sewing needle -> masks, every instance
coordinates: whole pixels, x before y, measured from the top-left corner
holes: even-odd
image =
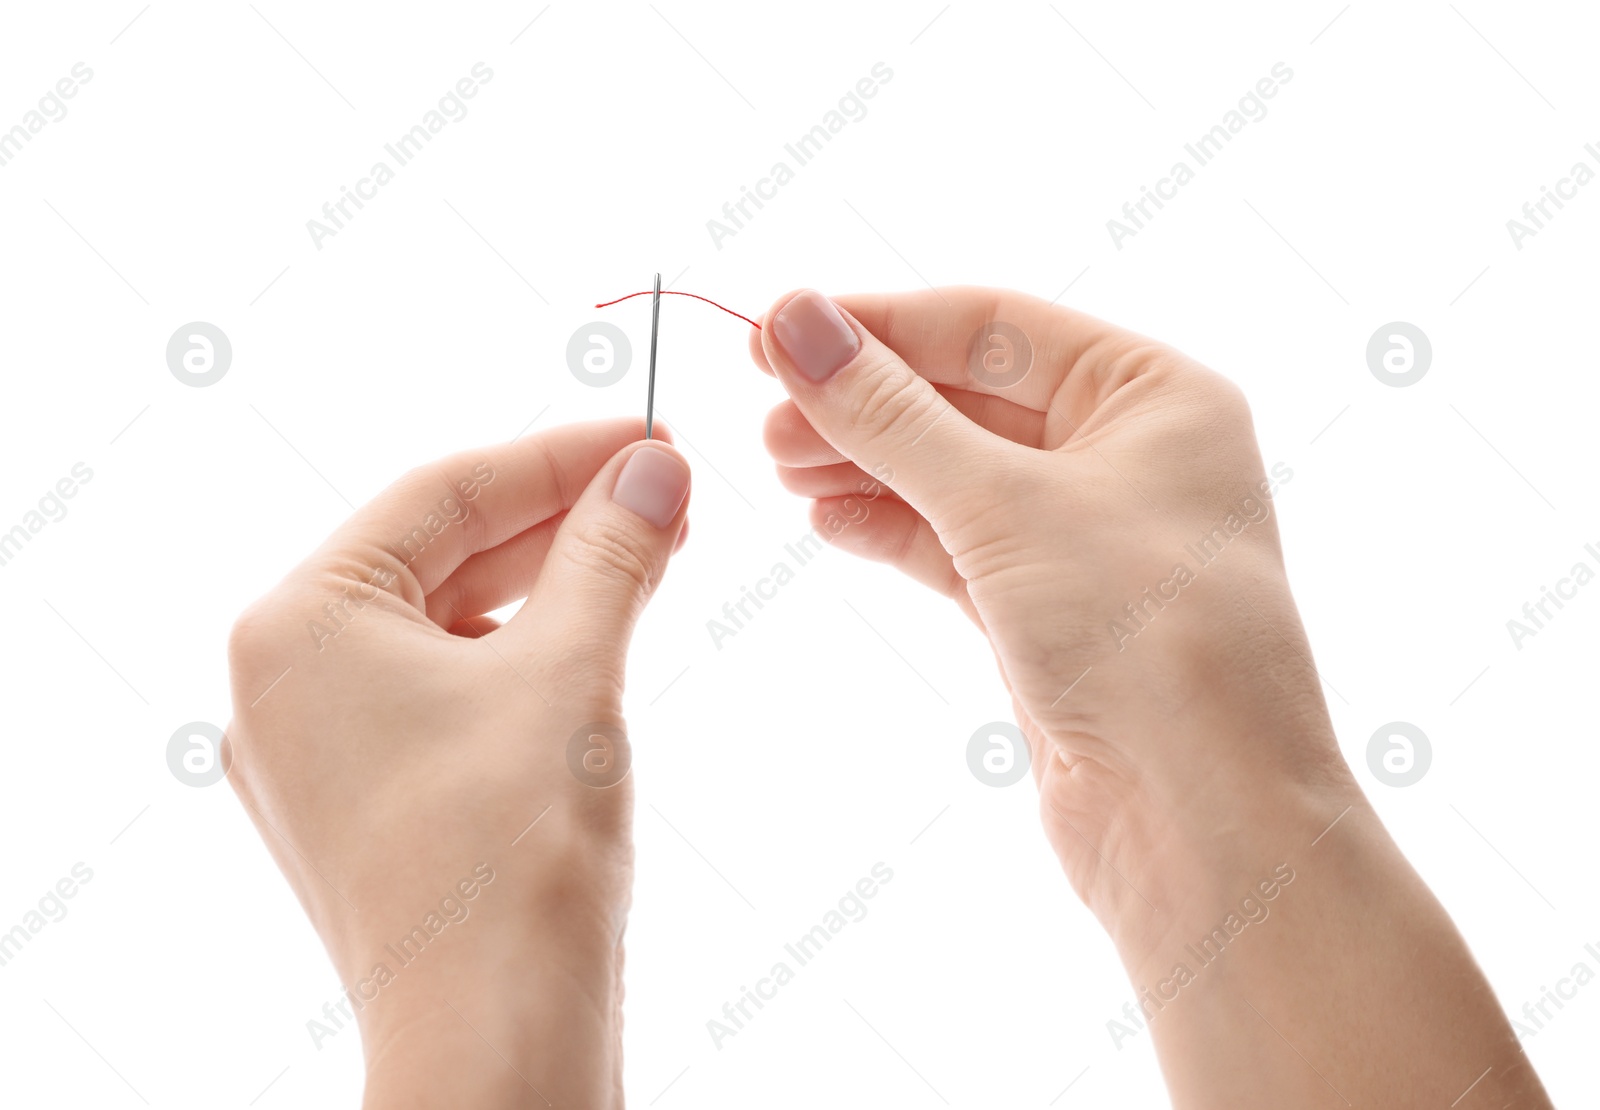
[[[647,393],[646,440],[652,438],[653,424],[654,390],[655,384],[657,343],[659,328],[659,310],[661,290],[661,275],[656,273],[654,279],[654,286],[652,302],[652,325]]]

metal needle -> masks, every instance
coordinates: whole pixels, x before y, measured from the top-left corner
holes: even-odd
[[[656,273],[654,279],[654,288],[652,302],[652,325],[647,393],[646,440],[652,438],[653,424],[653,414],[657,343],[659,328],[659,311],[661,288],[661,275]]]

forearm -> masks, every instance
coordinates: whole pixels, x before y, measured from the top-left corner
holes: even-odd
[[[1142,875],[1156,911],[1145,908],[1118,942],[1137,995],[1130,1018],[1148,1022],[1176,1107],[1423,1106],[1545,1107],[1550,1105],[1485,979],[1447,914],[1397,848],[1354,783],[1344,787],[1265,787],[1223,809],[1205,801],[1186,810],[1189,831],[1167,830],[1169,849]]]

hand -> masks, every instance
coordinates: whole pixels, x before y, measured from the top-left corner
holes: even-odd
[[[829,300],[809,290],[778,299],[751,349],[791,396],[769,416],[765,439],[786,487],[812,500],[817,530],[842,548],[889,563],[954,600],[988,637],[1030,747],[1045,832],[1075,887],[1116,941],[1137,995],[1111,1030],[1114,1040],[1151,1028],[1175,1106],[1450,1105],[1470,1089],[1474,1105],[1546,1107],[1550,1103],[1454,926],[1386,834],[1341,757],[1285,574],[1271,494],[1293,471],[1262,466],[1244,399],[1233,385],[1170,348],[1083,315],[1017,294],[964,288]],[[1015,361],[983,362],[1008,347]],[[865,515],[851,498],[874,500]]]
[[[324,1015],[331,1030],[353,1015],[362,1030],[368,1065],[367,1105],[541,1105],[528,1088],[557,1105],[620,1106],[620,948],[632,881],[631,788],[621,710],[626,650],[633,626],[685,529],[690,470],[665,442],[640,443],[641,422],[626,420],[569,427],[453,457],[413,471],[365,507],[235,624],[230,646],[234,699],[231,782],[318,931],[350,996],[348,1010]],[[484,615],[524,596],[529,600],[503,628]]]
[[[816,500],[811,511],[820,526],[831,513],[855,520],[844,503],[884,482],[888,489],[863,522],[818,530],[844,549],[889,563],[955,601],[989,638],[1030,746],[1045,831],[1079,892],[1121,942],[1146,948],[1168,924],[1154,919],[1135,876],[1199,875],[1192,858],[1214,852],[1221,800],[1245,821],[1250,799],[1329,818],[1358,793],[1340,758],[1284,571],[1271,493],[1292,471],[1262,467],[1246,403],[1237,387],[1170,348],[1075,312],[1017,294],[961,288],[905,295],[843,297],[836,305],[810,291],[778,301],[751,348],[759,364],[776,371],[790,395],[768,418],[765,439],[787,489]],[[1032,346],[1030,364],[970,366],[1008,325]]]

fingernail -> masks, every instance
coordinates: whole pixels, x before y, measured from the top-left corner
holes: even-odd
[[[658,528],[666,527],[674,519],[688,492],[690,473],[688,467],[673,454],[654,448],[647,447],[636,451],[624,465],[613,490],[613,501],[640,516]]]
[[[793,297],[774,319],[773,329],[776,340],[802,375],[814,383],[823,383],[855,357],[860,348],[859,339],[831,301],[814,291],[807,290]]]

